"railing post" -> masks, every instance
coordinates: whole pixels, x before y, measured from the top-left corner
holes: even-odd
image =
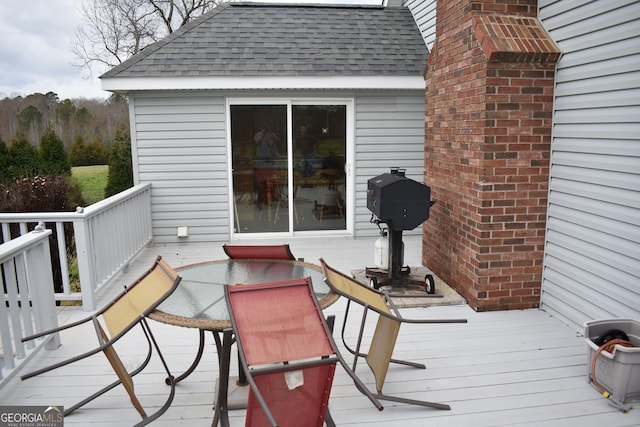
[[[84,311],[91,311],[95,310],[96,294],[94,279],[94,269],[93,260],[90,251],[91,246],[90,242],[89,227],[86,219],[81,215],[81,218],[73,221],[73,224],[76,243],[76,252],[82,296],[82,305]],[[79,214],[83,213],[83,208],[79,208],[75,211]]]
[[[50,246],[47,238],[43,243],[30,249],[25,252],[25,260],[28,267],[27,274],[30,287],[29,291],[35,308],[34,313],[34,317],[36,330],[40,331],[54,328],[58,326],[58,322],[55,303],[55,297],[53,285],[52,265],[50,255]],[[44,346],[45,349],[53,350],[60,346],[60,338],[58,333],[50,335],[51,337]],[[42,229],[34,232],[43,232],[46,230]]]
[[[7,368],[11,369],[15,366],[13,349],[12,344],[12,336],[9,321],[10,312],[3,298],[0,305],[0,343],[2,343],[3,351],[3,362],[0,364]],[[2,378],[2,370],[0,366],[0,378]]]
[[[69,276],[69,269],[67,255],[67,247],[65,233],[64,229],[66,224],[63,222],[57,222],[55,225],[56,229],[58,248],[59,260],[58,260],[60,268],[62,280],[63,289],[62,293],[66,295],[71,295],[71,290]]]

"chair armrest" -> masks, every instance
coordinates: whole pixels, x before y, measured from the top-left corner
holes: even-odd
[[[403,323],[423,324],[454,323],[467,323],[467,319],[460,318],[446,319],[424,319],[406,318],[400,314],[400,312],[396,306],[391,302],[390,307],[395,314],[386,313],[378,310],[372,307],[368,306],[366,307],[373,310],[380,315]]]
[[[461,323],[467,323],[467,319],[412,319],[402,318],[402,323],[427,324],[432,324]]]
[[[67,324],[54,328],[24,337],[21,340],[23,343],[28,341],[48,335],[54,333],[85,323],[93,318],[92,317],[88,317],[78,321]]]

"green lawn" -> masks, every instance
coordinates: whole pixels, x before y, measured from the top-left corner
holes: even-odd
[[[81,188],[83,197],[87,206],[104,199],[104,190],[107,184],[108,176],[108,165],[95,165],[93,166],[81,166],[72,168],[72,176],[79,184]]]

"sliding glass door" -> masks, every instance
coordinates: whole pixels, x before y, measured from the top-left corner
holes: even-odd
[[[234,231],[238,233],[265,233],[328,230],[346,230],[346,210],[347,190],[345,168],[347,160],[347,105],[338,103],[300,103],[290,102],[263,104],[232,103],[229,108],[230,118]]]

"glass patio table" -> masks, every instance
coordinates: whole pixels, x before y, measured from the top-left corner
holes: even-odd
[[[150,319],[177,326],[199,329],[199,347],[194,361],[185,372],[173,380],[177,384],[194,371],[203,355],[205,336],[205,331],[212,331],[217,350],[220,372],[216,396],[214,423],[219,419],[224,427],[228,425],[227,411],[235,405],[228,405],[229,368],[231,347],[233,340],[233,333],[224,293],[224,286],[273,282],[298,278],[311,277],[314,290],[321,308],[326,308],[338,299],[338,295],[332,292],[325,283],[319,266],[302,261],[286,260],[240,259],[227,259],[189,265],[176,269],[182,278],[181,282],[173,293],[149,315]],[[237,383],[242,386],[246,385],[242,376]],[[243,396],[235,407],[242,407]],[[166,379],[168,385],[172,380]]]

